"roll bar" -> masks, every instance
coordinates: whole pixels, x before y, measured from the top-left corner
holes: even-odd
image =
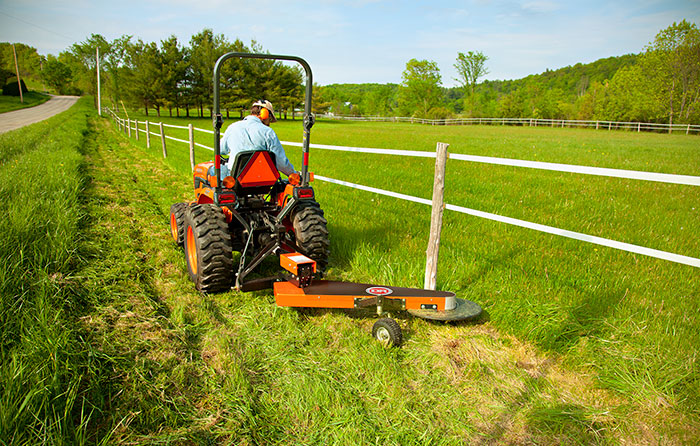
[[[229,52],[221,56],[215,63],[213,74],[213,94],[214,116],[213,121],[215,141],[214,140],[215,158],[215,170],[217,181],[215,199],[215,203],[218,204],[218,197],[221,192],[221,183],[220,130],[223,124],[223,120],[220,110],[220,95],[219,91],[220,73],[220,68],[225,61],[231,58],[240,58],[293,61],[298,63],[305,69],[306,79],[303,126],[304,131],[302,148],[303,154],[301,176],[301,186],[308,186],[308,158],[310,139],[310,131],[315,121],[314,117],[311,112],[312,90],[312,74],[310,66],[304,59],[294,56],[233,52]]]

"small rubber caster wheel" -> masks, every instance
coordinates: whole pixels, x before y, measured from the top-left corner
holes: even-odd
[[[386,347],[399,347],[402,342],[402,332],[400,327],[395,320],[388,318],[381,318],[374,323],[371,335]]]

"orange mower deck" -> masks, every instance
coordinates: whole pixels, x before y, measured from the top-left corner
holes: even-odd
[[[274,283],[274,294],[278,306],[347,309],[359,309],[376,307],[379,314],[386,310],[400,311],[405,310],[414,316],[426,319],[444,321],[457,321],[477,318],[482,312],[481,308],[475,303],[462,299],[456,298],[454,293],[450,292],[346,282],[318,280],[314,280],[309,286],[302,288],[287,281]]]

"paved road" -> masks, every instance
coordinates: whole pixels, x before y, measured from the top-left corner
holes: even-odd
[[[0,114],[0,134],[31,124],[42,121],[68,109],[78,100],[78,96],[53,96],[49,101],[37,106],[13,111]]]

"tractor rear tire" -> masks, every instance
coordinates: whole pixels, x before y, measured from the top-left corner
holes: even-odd
[[[171,235],[173,239],[178,246],[182,246],[184,242],[184,232],[185,234],[184,225],[185,213],[189,203],[176,203],[171,206],[170,211],[170,223]]]
[[[220,208],[212,204],[195,204],[187,208],[184,221],[184,239],[185,253],[189,275],[198,290],[208,293],[219,292],[230,290],[233,276],[232,244],[227,222],[223,212]]]
[[[296,243],[301,252],[315,261],[317,265],[317,271],[322,274],[327,267],[330,250],[329,234],[327,228],[327,221],[324,217],[323,211],[318,203],[314,202],[302,202],[297,207],[292,219]]]

